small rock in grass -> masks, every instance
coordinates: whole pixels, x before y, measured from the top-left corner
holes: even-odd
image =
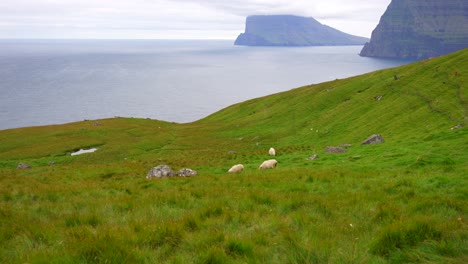
[[[366,145],[364,144],[374,144],[383,143],[384,141],[383,137],[379,134],[374,134],[369,137],[364,141],[360,144]]]
[[[346,151],[347,150],[341,147],[328,146],[326,149],[326,153],[334,154],[341,153],[345,153]]]
[[[177,175],[181,177],[189,177],[194,176],[198,174],[197,171],[193,170],[189,168],[184,168],[180,170]]]
[[[31,169],[31,166],[28,165],[24,163],[19,163],[16,168],[19,169]]]

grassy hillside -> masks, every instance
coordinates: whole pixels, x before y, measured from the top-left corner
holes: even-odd
[[[0,130],[0,263],[410,263],[468,263],[467,229],[468,171],[468,95],[467,79],[468,49],[450,55],[341,80],[303,87],[234,105],[196,122],[180,124],[145,119],[118,118],[42,127]],[[189,167],[200,172],[196,177],[148,180],[144,177],[150,168],[164,163],[176,169]],[[268,157],[269,147],[276,147],[278,166],[275,170],[259,171],[257,166]],[[374,145],[360,145],[368,136],[379,133],[385,138],[385,143]],[[351,143],[345,154],[326,154],[325,147]],[[99,148],[95,153],[70,157],[72,151],[91,147]],[[225,173],[236,163],[243,163],[246,171],[233,175]],[[30,165],[32,169],[15,169],[20,162]],[[314,154],[320,157],[314,161],[305,160]]]

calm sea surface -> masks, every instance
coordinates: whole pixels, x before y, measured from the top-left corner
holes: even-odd
[[[204,117],[227,106],[250,99],[306,85],[352,76],[408,63],[401,61],[358,57],[361,46],[331,47],[235,47],[232,41],[180,41],[158,40],[0,40],[0,129],[64,123],[89,119],[97,119],[117,116],[149,118],[175,122],[191,122]]]

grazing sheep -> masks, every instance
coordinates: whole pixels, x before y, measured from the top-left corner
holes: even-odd
[[[244,166],[242,164],[238,164],[236,165],[235,165],[229,169],[228,173],[235,173],[240,172],[244,170]]]
[[[263,170],[264,169],[271,169],[275,168],[278,162],[274,159],[269,159],[271,160],[267,160],[262,163],[259,167],[259,169]]]
[[[269,155],[272,156],[276,156],[276,152],[274,148],[270,148],[269,151]]]

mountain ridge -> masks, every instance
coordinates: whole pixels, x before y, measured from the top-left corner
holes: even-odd
[[[435,0],[420,1],[416,0],[393,0],[390,4],[377,25],[372,34],[370,42],[366,43],[359,55],[373,57],[415,59],[423,59],[447,54],[468,47],[468,1],[450,0],[441,1]]]

